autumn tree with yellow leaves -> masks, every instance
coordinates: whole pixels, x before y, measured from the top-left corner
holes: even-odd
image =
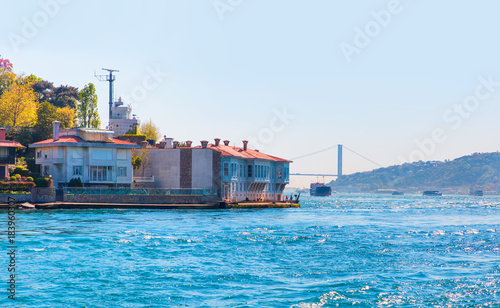
[[[29,83],[21,83],[18,79],[11,84],[2,94],[0,98],[0,126],[17,127],[29,126],[30,127],[36,125],[38,101],[32,88]]]

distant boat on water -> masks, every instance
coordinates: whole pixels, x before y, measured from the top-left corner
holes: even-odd
[[[484,194],[483,190],[471,190],[469,193],[469,195],[474,196],[483,196]]]
[[[330,196],[332,191],[332,188],[322,183],[311,183],[310,188],[310,195],[313,196]]]
[[[394,195],[404,195],[404,192],[396,191],[395,191],[391,194]]]
[[[424,191],[423,194],[425,196],[442,196],[442,193],[436,190],[431,190],[429,191]]]

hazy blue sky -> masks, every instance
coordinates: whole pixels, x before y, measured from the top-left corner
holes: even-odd
[[[31,73],[55,83],[82,87],[91,81],[98,89],[101,120],[107,122],[107,83],[97,81],[93,75],[103,67],[118,69],[115,95],[125,97],[141,120],[151,119],[160,126],[163,134],[178,140],[211,140],[218,136],[240,146],[243,139],[251,139],[250,146],[280,157],[293,158],[341,143],[385,166],[418,159],[429,160],[450,159],[476,152],[490,152],[499,150],[500,85],[500,47],[498,31],[500,27],[500,1],[335,1],[331,0],[301,1],[286,0],[128,1],[43,1],[2,1],[0,54],[13,62],[15,72]],[[336,150],[297,160],[292,166],[292,172],[336,172]],[[344,156],[344,173],[374,169],[375,165],[345,151]],[[306,187],[313,178],[294,178],[291,185]]]

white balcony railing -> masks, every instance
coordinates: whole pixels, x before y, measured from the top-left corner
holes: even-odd
[[[150,176],[152,177],[133,177],[133,182],[137,182],[138,183],[140,182],[145,183],[150,182],[150,183],[154,182],[154,176]]]

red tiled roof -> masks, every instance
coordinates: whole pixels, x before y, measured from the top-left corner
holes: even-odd
[[[7,140],[3,140],[1,141],[0,142],[0,147],[11,147],[22,148],[26,148],[23,145],[16,141]]]
[[[239,147],[220,145],[216,146],[213,144],[209,144],[207,148],[208,148],[221,153],[222,156],[231,156],[244,158],[255,159],[259,159],[275,161],[286,162],[292,162],[288,160],[274,156],[273,156],[259,152],[259,151],[247,148],[246,152],[243,148]],[[201,146],[198,146],[194,148],[201,148]]]
[[[86,141],[81,138],[77,136],[60,136],[60,137],[57,141],[53,141],[53,139],[48,139],[32,144],[33,145],[51,144],[70,143],[86,143],[86,142],[99,144],[97,143],[103,143],[105,142],[100,142]],[[134,143],[113,138],[113,144],[128,145],[138,145]]]
[[[55,141],[51,138],[52,139],[48,139],[34,143],[33,145],[47,144],[68,143],[81,143],[85,142],[84,140],[79,137],[75,136],[62,136],[56,141]]]

